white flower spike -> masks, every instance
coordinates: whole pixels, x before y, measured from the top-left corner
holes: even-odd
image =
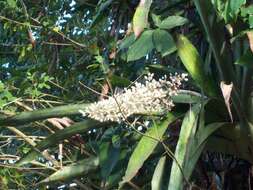
[[[154,79],[154,75],[149,73],[148,75],[144,77],[144,83],[137,82],[129,88],[125,88],[123,92],[119,94],[115,94],[107,99],[102,100],[91,104],[84,110],[80,110],[80,112],[83,116],[87,117],[103,122],[107,121],[122,122],[128,117],[134,114],[143,114],[162,113],[166,111],[170,111],[174,106],[171,96],[177,95],[178,91],[181,86],[183,81],[187,81],[187,74],[180,74],[170,75],[170,77],[164,76],[158,80]]]

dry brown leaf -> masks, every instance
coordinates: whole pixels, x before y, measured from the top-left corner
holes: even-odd
[[[221,81],[220,85],[220,89],[221,88],[225,103],[226,106],[229,113],[229,114],[231,121],[232,122],[233,122],[233,118],[230,106],[230,102],[231,94],[233,86],[233,83],[227,84],[226,85],[224,81]]]
[[[248,36],[250,48],[253,54],[253,31],[249,31],[251,32],[247,32],[247,36]]]
[[[63,129],[64,127],[68,127],[75,122],[72,121],[72,120],[66,117],[62,117],[64,118],[51,118],[46,120],[54,126],[60,129]]]

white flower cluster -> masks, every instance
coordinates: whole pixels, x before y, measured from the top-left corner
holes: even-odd
[[[171,98],[173,95],[177,95],[179,89],[183,81],[187,81],[187,74],[177,74],[177,72],[174,76],[170,75],[169,77],[165,76],[158,80],[154,79],[154,74],[149,74],[144,77],[144,83],[137,82],[129,88],[124,89],[123,93],[114,94],[107,99],[102,100],[91,104],[84,110],[79,110],[83,115],[94,119],[102,122],[109,121],[122,122],[128,117],[134,114],[143,114],[162,113],[165,111],[170,111],[174,105]]]

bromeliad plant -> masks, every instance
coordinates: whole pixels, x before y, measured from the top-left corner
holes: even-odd
[[[252,24],[252,6],[245,0],[211,1],[197,0],[189,1],[189,6],[193,6],[199,19],[188,21],[182,13],[164,18],[163,11],[157,13],[152,6],[157,1],[141,0],[133,17],[133,32],[122,40],[119,45],[117,55],[121,61],[130,64],[134,62],[145,63],[146,69],[155,73],[159,76],[163,73],[171,73],[171,67],[166,67],[158,61],[168,57],[183,64],[184,68],[191,79],[187,84],[190,90],[179,90],[182,81],[186,80],[186,75],[180,74],[166,78],[155,79],[153,75],[148,75],[144,83],[136,82],[131,88],[127,88],[121,93],[117,93],[95,103],[71,105],[33,111],[10,116],[0,116],[0,126],[18,126],[44,119],[67,116],[79,121],[53,134],[36,144],[30,142],[32,149],[17,162],[15,166],[22,166],[26,164],[39,164],[33,161],[40,157],[51,159],[46,150],[51,149],[56,145],[71,139],[75,134],[85,134],[95,129],[100,135],[99,143],[87,143],[88,153],[80,159],[66,158],[63,168],[56,160],[52,161],[60,169],[53,172],[48,172],[48,176],[39,183],[43,184],[64,181],[82,176],[91,176],[93,187],[104,189],[122,188],[131,189],[150,188],[154,190],[168,189],[173,190],[179,190],[190,187],[194,181],[194,172],[199,159],[208,152],[214,152],[234,156],[253,164],[253,119],[252,112],[253,108],[251,95],[252,91],[252,68],[253,35],[251,30]],[[175,148],[170,142],[171,135],[168,131],[175,125],[180,132]],[[187,25],[191,25],[192,33],[187,37],[183,34],[172,36],[173,30],[178,32],[177,27],[181,27],[181,33],[186,33]],[[98,11],[100,13],[114,1],[100,1]],[[189,39],[195,41],[197,36],[201,42],[197,49]],[[77,160],[74,164],[64,165],[71,160]],[[137,130],[138,125],[145,129],[141,132]],[[153,64],[146,63],[154,57]],[[201,46],[205,46],[204,50],[199,51]],[[17,134],[22,135],[21,131],[16,131]],[[178,2],[184,5],[184,0]],[[93,175],[100,171],[100,175]],[[81,112],[85,118],[81,117]]]

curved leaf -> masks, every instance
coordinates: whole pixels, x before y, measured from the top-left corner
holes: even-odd
[[[144,29],[148,27],[148,17],[149,11],[152,1],[153,0],[141,0],[134,14],[133,19],[133,28],[135,36],[135,37],[139,37],[144,30]]]
[[[46,183],[50,183],[58,181],[62,181],[74,178],[75,177],[87,175],[90,172],[94,171],[98,168],[99,164],[99,159],[96,157],[90,157],[92,158],[85,159],[75,164],[68,166],[63,167],[63,168],[58,171],[57,171],[45,179],[40,182],[39,183],[39,184]]]
[[[170,16],[166,18],[158,25],[159,28],[164,29],[172,29],[172,28],[186,24],[188,21],[189,20],[185,18],[180,16]]]
[[[184,118],[181,128],[180,134],[176,148],[174,158],[175,156],[175,160],[173,162],[171,170],[169,183],[168,190],[179,190],[183,189],[183,185],[185,174],[185,170],[184,169],[187,162],[189,158],[189,152],[190,152],[192,148],[190,144],[195,135],[194,131],[195,131],[197,126],[197,122],[201,108],[201,104],[196,104],[193,108],[188,111]]]
[[[204,65],[202,60],[197,50],[194,46],[185,36],[181,35],[180,35],[178,39],[177,48],[178,46],[178,54],[182,62],[189,73],[196,83],[204,92],[205,93],[210,96],[215,96],[216,94],[216,90],[214,85],[209,76],[205,73],[204,69]]]
[[[155,139],[161,139],[167,128],[169,124],[176,120],[176,117],[170,113],[171,114],[168,114],[167,118],[159,124],[154,124],[154,126],[149,129],[141,139],[134,150],[130,158],[126,172],[122,182],[121,181],[121,185],[126,182],[130,181],[136,174],[138,171],[142,166],[144,162],[151,154],[160,141]]]
[[[161,190],[162,188],[162,178],[164,170],[166,160],[166,156],[162,156],[164,157],[161,157],[155,169],[152,180],[151,185],[152,183],[152,190]]]

